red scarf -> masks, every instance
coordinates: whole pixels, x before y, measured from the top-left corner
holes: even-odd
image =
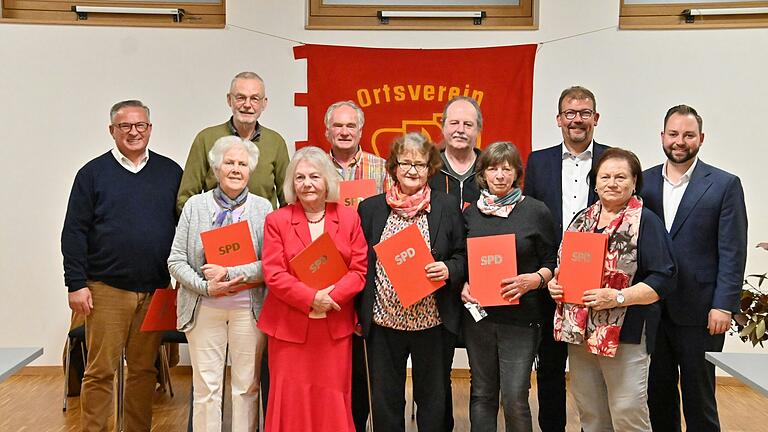
[[[386,202],[394,211],[402,217],[408,219],[412,218],[422,211],[429,212],[431,208],[430,204],[431,190],[428,184],[412,195],[408,195],[402,192],[398,183],[390,187],[386,194]]]
[[[555,340],[576,344],[586,344],[587,352],[608,357],[615,357],[619,343],[620,332],[626,313],[626,306],[596,311],[582,305],[559,303],[556,310],[554,324],[554,336]],[[643,204],[639,198],[633,196],[622,211],[608,224],[604,231],[609,237],[602,281],[603,288],[611,288],[619,290],[629,287],[637,270],[637,245]],[[569,226],[568,231],[593,232],[597,226],[603,205],[598,201],[577,216]]]

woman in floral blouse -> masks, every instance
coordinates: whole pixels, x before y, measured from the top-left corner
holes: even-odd
[[[554,334],[556,340],[568,342],[569,365],[571,389],[576,401],[582,428],[585,432],[609,430],[624,431],[651,431],[647,402],[647,384],[650,359],[662,311],[659,301],[675,287],[675,264],[671,252],[671,243],[663,223],[654,213],[643,207],[642,200],[634,194],[642,187],[642,168],[634,152],[612,147],[603,153],[590,174],[590,184],[595,185],[599,201],[578,213],[569,226],[568,231],[603,233],[608,236],[608,248],[604,262],[601,287],[586,291],[582,299],[583,305],[563,303],[563,290],[556,278],[549,282],[549,293],[558,304],[555,317]]]

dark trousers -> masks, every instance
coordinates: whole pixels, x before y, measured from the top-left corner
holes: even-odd
[[[564,432],[566,427],[566,391],[565,370],[568,353],[567,343],[555,341],[553,335],[553,319],[547,319],[542,323],[541,338],[538,350],[538,361],[536,370],[538,405],[539,403],[538,421],[542,432]]]
[[[352,411],[356,432],[365,432],[366,425],[369,413],[368,386],[365,361],[364,338],[353,334],[352,355]]]
[[[266,419],[267,404],[269,397],[269,385],[270,381],[269,379],[268,356],[268,351],[267,342],[265,341],[264,351],[262,355],[260,375],[260,390],[262,399],[262,403],[263,415]]]
[[[446,402],[450,384],[446,379],[452,366],[455,336],[441,325],[426,330],[412,331],[393,330],[373,324],[367,337],[373,409],[372,417],[375,432],[392,432],[405,431],[405,388],[407,361],[410,354],[412,369],[413,393],[417,407],[416,420],[419,432],[446,432],[452,429],[446,419],[447,406]]]
[[[682,393],[682,403],[686,426],[686,430],[700,432],[715,432],[720,430],[715,394],[715,366],[705,359],[705,351],[722,351],[725,338],[724,334],[711,336],[705,326],[677,326],[668,319],[662,319],[657,336],[657,343],[651,358],[648,392],[648,403],[653,430],[659,432],[681,432],[680,394],[678,387],[678,379]]]
[[[492,322],[486,319],[476,322],[470,317],[464,316],[463,325],[468,357],[471,373],[471,382],[469,412],[472,432],[496,432],[500,395],[507,432],[532,432],[532,418],[528,400],[531,381],[531,369],[540,339],[540,325],[532,324],[528,327]]]

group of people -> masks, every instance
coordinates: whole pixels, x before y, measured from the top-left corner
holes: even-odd
[[[747,217],[739,178],[702,162],[697,155],[704,138],[701,116],[685,104],[669,109],[660,137],[667,161],[644,172],[633,152],[596,143],[592,137],[599,117],[593,92],[577,86],[562,91],[556,117],[564,142],[530,154],[526,167],[513,142],[494,142],[481,151],[476,144],[484,122],[478,102],[462,95],[446,103],[442,118],[442,151],[422,134],[408,133],[396,139],[385,160],[360,149],[364,112],[351,100],[331,104],[324,117],[330,152],[311,146],[299,149],[290,160],[283,138],[257,121],[268,104],[263,79],[249,71],[234,77],[226,98],[233,114],[228,122],[202,130],[192,144],[184,171],[169,159],[147,149],[152,126],[147,106],[135,100],[116,103],[110,113],[110,130],[116,147],[85,165],[75,178],[62,234],[65,276],[71,310],[86,316],[87,364],[81,392],[81,422],[83,431],[104,431],[111,408],[113,373],[124,349],[127,365],[125,431],[150,431],[159,333],[139,331],[154,290],[178,281],[177,325],[187,336],[193,373],[193,428],[197,431],[221,431],[223,380],[228,351],[231,362],[232,431],[254,431],[258,426],[258,396],[265,398],[265,431],[365,431],[404,431],[406,367],[410,357],[418,430],[440,432],[453,430],[451,371],[455,346],[466,345],[471,373],[469,412],[472,431],[496,431],[500,406],[507,431],[532,431],[533,421],[528,401],[532,370],[536,371],[541,431],[565,431],[566,362],[569,358],[570,385],[583,431],[681,431],[681,406],[688,430],[719,431],[713,366],[705,361],[704,352],[721,350],[732,315],[739,312],[739,297],[745,264]],[[373,247],[414,224],[434,258],[423,274],[441,288],[405,308]],[[468,277],[466,238],[515,234],[517,272],[502,280],[498,291],[510,305],[479,308]],[[609,238],[601,285],[585,292],[581,305],[563,302],[563,287],[558,283],[559,249],[564,231],[604,233]],[[349,271],[329,287],[314,289],[292,271],[290,261],[322,234],[330,235]],[[224,267],[206,262],[200,233],[246,220],[258,260],[241,266]],[[374,179],[377,194],[362,201],[357,211],[338,203],[340,181]]]

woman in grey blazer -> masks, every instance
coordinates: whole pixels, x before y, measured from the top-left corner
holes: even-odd
[[[221,406],[224,370],[228,344],[231,359],[232,415],[232,431],[251,431],[256,430],[261,357],[266,339],[256,326],[266,290],[263,281],[261,257],[264,220],[273,207],[267,200],[249,193],[247,187],[248,180],[257,163],[259,152],[252,142],[229,135],[217,140],[207,156],[219,182],[215,189],[192,197],[187,201],[182,211],[168,261],[170,273],[181,285],[177,297],[177,327],[187,335],[193,372],[194,401],[193,408],[193,426],[195,431],[221,431]],[[237,266],[227,267],[206,263],[200,233],[241,221],[247,221],[258,261]],[[243,289],[242,283],[255,284],[252,288]]]

